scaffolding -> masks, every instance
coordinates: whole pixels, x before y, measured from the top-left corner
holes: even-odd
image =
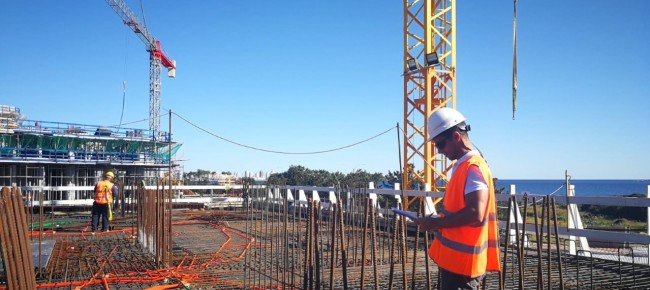
[[[13,120],[18,125],[10,128],[5,126],[3,131],[0,131],[0,162],[24,161],[90,163],[100,161],[106,161],[123,164],[169,164],[170,157],[177,152],[182,144],[174,143],[171,147],[171,155],[168,144],[170,135],[164,131],[154,135],[145,130],[114,127],[106,127],[54,122],[49,122],[30,120]]]
[[[45,200],[69,200],[88,199],[92,197],[92,190],[76,190],[69,187],[93,186],[108,169],[116,172],[122,182],[155,185],[162,176],[161,172],[175,165],[172,159],[182,144],[171,141],[171,134],[164,132],[114,126],[101,126],[25,119],[18,108],[0,104],[0,186],[36,186],[59,187],[45,192]]]

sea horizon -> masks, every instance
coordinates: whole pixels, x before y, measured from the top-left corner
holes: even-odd
[[[575,186],[575,190],[576,196],[604,196],[638,194],[646,195],[648,192],[648,186],[650,186],[650,180],[644,179],[570,179],[569,183]],[[497,179],[495,185],[498,189],[503,188],[505,193],[510,191],[510,185],[515,185],[515,193],[548,194],[562,195],[566,194],[565,179]]]

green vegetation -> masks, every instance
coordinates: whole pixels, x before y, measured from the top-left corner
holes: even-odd
[[[210,179],[210,175],[216,174],[215,173],[215,172],[208,170],[199,169],[196,171],[192,171],[183,173],[183,178],[184,184],[194,184],[192,183],[201,184],[207,184],[208,180]]]
[[[363,188],[367,187],[369,182],[373,182],[377,183],[384,180],[392,183],[397,181],[399,176],[398,172],[390,173],[387,176],[380,173],[369,173],[361,169],[345,174],[338,172],[329,172],[325,170],[313,170],[300,166],[293,165],[285,172],[272,174],[267,180],[267,184],[278,185],[313,186],[329,187],[334,186]]]
[[[643,207],[602,206],[594,205],[581,205],[579,209],[582,215],[581,217],[586,227],[616,229],[622,229],[629,228],[630,231],[635,232],[647,231],[647,208]],[[635,194],[627,195],[624,197],[646,198],[644,194]]]

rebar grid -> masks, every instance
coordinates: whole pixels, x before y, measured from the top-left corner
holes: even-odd
[[[270,198],[267,191],[254,192],[250,207],[232,211],[175,211],[173,220],[171,265],[161,267],[153,255],[134,238],[138,232],[132,229],[133,220],[128,217],[114,222],[118,230],[91,235],[83,231],[87,224],[80,223],[56,232],[32,232],[32,238],[53,239],[57,241],[49,263],[36,277],[39,288],[52,289],[140,289],[157,286],[197,289],[265,289],[276,288],[305,289],[436,289],[438,268],[425,254],[431,240],[427,234],[420,232],[411,223],[378,213],[363,192],[331,208],[322,208],[315,202],[289,204],[285,198]],[[566,243],[560,241],[556,234],[552,199],[547,199],[535,208],[537,235],[534,239],[522,236],[509,237],[507,229],[501,236],[505,276],[489,273],[485,280],[485,289],[499,289],[501,282],[504,289],[650,289],[650,269],[642,265],[588,257],[587,253],[571,256],[567,254]],[[622,258],[635,255],[632,249],[622,248],[616,252]]]

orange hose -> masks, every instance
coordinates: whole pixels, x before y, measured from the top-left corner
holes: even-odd
[[[182,284],[180,283],[176,283],[178,284],[170,285],[163,285],[155,286],[147,288],[144,289],[146,290],[157,290],[172,289],[180,287]]]

